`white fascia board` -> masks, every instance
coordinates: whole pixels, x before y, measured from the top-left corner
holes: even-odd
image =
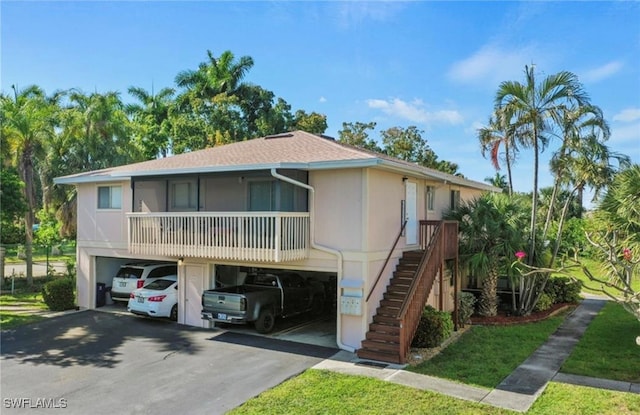
[[[325,161],[305,163],[288,162],[274,163],[220,166],[200,167],[174,169],[134,171],[121,170],[99,175],[93,175],[90,173],[59,177],[54,179],[54,183],[59,184],[73,184],[114,181],[120,179],[129,179],[134,177],[155,176],[168,176],[190,174],[215,173],[226,172],[259,170],[282,169],[321,170],[347,168],[352,168],[371,167],[380,164],[381,160],[376,158],[364,159],[333,161]]]

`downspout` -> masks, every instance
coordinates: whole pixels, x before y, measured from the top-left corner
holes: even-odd
[[[343,276],[343,255],[339,250],[321,245],[317,244],[315,241],[315,227],[314,223],[315,197],[315,189],[311,186],[278,173],[274,167],[270,171],[273,177],[296,186],[307,189],[310,193],[310,204],[309,208],[310,220],[310,243],[312,248],[337,256],[337,282],[339,284]],[[351,352],[355,352],[355,348],[346,345],[341,342],[341,322],[342,318],[338,312],[336,327],[336,342],[339,348]],[[337,303],[339,308],[340,300],[340,290],[337,286]]]

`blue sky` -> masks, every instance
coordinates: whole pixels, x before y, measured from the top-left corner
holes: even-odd
[[[538,78],[564,70],[576,73],[594,103],[601,107],[613,130],[609,146],[640,163],[640,2],[425,2],[231,2],[147,2],[135,1],[17,2],[1,1],[1,89],[7,93],[13,83],[21,87],[36,83],[50,93],[57,89],[79,88],[87,92],[120,91],[125,102],[131,100],[125,91],[131,85],[148,89],[172,86],[177,72],[194,68],[205,59],[207,48],[217,56],[226,49],[238,56],[250,55],[256,63],[245,79],[272,91],[297,109],[327,114],[329,127],[326,133],[336,137],[344,122],[377,122],[378,128],[371,136],[378,139],[380,130],[395,126],[417,126],[440,158],[456,162],[465,176],[480,181],[495,173],[489,162],[481,157],[476,130],[485,123],[493,108],[493,98],[501,80],[523,81],[524,65],[535,64]],[[531,158],[523,153],[515,167],[515,187],[521,191],[531,191]],[[541,180],[543,187],[551,183],[545,158]],[[553,142],[545,155],[558,146]]]

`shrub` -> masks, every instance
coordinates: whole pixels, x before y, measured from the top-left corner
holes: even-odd
[[[550,295],[546,293],[542,293],[539,299],[534,308],[535,311],[544,311],[549,309],[554,303],[553,299]]]
[[[470,317],[474,314],[474,307],[476,302],[476,298],[474,294],[467,292],[461,292],[459,295],[458,321],[458,323],[463,326],[470,321]]]
[[[423,348],[436,347],[440,345],[444,340],[450,336],[453,330],[453,322],[450,313],[436,310],[430,306],[426,306],[423,312],[415,335],[412,343],[412,347]]]
[[[74,292],[75,286],[73,279],[67,277],[56,279],[45,284],[42,290],[43,300],[50,310],[55,311],[62,311],[75,308],[75,296]]]
[[[554,303],[577,303],[580,299],[580,294],[582,286],[581,282],[567,277],[555,277],[549,279],[546,284],[544,292],[550,296]]]

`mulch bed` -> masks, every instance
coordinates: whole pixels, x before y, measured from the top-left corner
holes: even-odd
[[[497,316],[490,317],[476,316],[471,316],[471,321],[473,325],[506,325],[528,323],[540,321],[564,311],[574,308],[578,305],[574,303],[559,303],[553,305],[549,309],[544,311],[534,312],[527,316],[521,316],[511,315],[504,311],[499,311]]]

